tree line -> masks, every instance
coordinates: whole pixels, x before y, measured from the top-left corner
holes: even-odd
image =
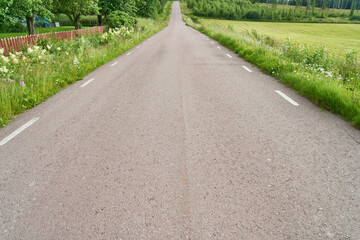
[[[66,14],[74,25],[76,30],[80,28],[80,20],[83,15],[98,15],[98,24],[102,26],[112,12],[116,12],[118,16],[141,17],[153,17],[162,12],[164,6],[168,0],[0,0],[0,25],[5,24],[12,24],[17,23],[20,21],[25,21],[28,29],[29,35],[35,34],[35,20],[37,15],[49,21],[54,18],[54,14]]]
[[[355,16],[355,11],[360,7],[359,4],[360,0],[184,0],[187,4],[188,8],[190,8],[195,16],[203,17],[218,18],[234,20],[246,20],[287,21],[306,21],[316,18],[320,19],[333,18],[340,18],[349,20],[360,20],[360,16]],[[351,9],[351,10],[347,15],[343,12],[327,11],[328,8]],[[293,5],[297,7],[282,8],[278,8],[278,4]],[[319,9],[315,10],[318,6]]]

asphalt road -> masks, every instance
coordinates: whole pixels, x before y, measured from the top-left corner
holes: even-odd
[[[170,23],[168,27],[115,60],[103,66],[35,108],[22,115],[0,131],[0,215],[0,239],[260,239],[360,239],[360,132],[338,117],[320,109],[240,58],[214,41],[183,24],[178,2],[174,2]],[[26,123],[22,132],[10,135]]]

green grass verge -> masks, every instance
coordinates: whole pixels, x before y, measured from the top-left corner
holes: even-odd
[[[319,106],[341,116],[345,119],[352,122],[355,127],[360,128],[360,119],[359,84],[355,81],[348,83],[346,77],[339,80],[329,75],[335,74],[338,79],[340,75],[334,72],[330,73],[323,70],[329,62],[329,68],[345,69],[347,65],[341,65],[345,61],[339,58],[337,62],[334,62],[334,58],[328,55],[324,54],[323,50],[304,49],[303,46],[280,42],[275,41],[268,37],[259,36],[256,32],[252,33],[240,33],[228,28],[208,24],[202,26],[204,20],[200,18],[197,23],[193,22],[191,18],[185,15],[184,19],[187,24],[214,39],[233,51],[246,60],[258,66],[264,72],[277,78],[279,81],[292,88]],[[188,13],[186,6],[182,5],[183,13]],[[293,52],[294,56],[290,57]],[[306,59],[307,63],[303,63]],[[353,83],[355,87],[351,87]]]
[[[139,19],[138,26],[138,30],[130,33],[125,29],[112,34],[83,37],[77,40],[69,41],[54,41],[48,40],[39,44],[39,49],[35,48],[10,56],[8,59],[0,58],[0,126],[4,126],[10,122],[14,117],[28,109],[33,107],[45,100],[70,84],[82,79],[88,74],[102,65],[112,60],[133,47],[145,39],[161,30],[167,26],[171,4],[169,2],[163,15],[162,20],[144,19]],[[4,67],[9,70],[4,72]],[[25,85],[21,86],[23,82]]]

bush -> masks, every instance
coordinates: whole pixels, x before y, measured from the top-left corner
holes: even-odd
[[[7,22],[4,22],[0,23],[0,32],[5,33],[19,33],[26,32],[27,30],[27,29],[22,23],[18,22],[12,24]]]
[[[120,11],[114,11],[108,16],[107,20],[107,24],[109,27],[110,28],[118,28],[123,26],[130,27],[134,26],[137,22],[136,18],[133,17],[128,14],[128,13]]]
[[[260,16],[261,17],[259,13],[256,11],[251,10],[253,11],[248,11],[245,15],[246,19],[253,20],[260,20]]]
[[[354,20],[360,21],[360,15],[354,15],[349,18],[349,19],[353,21]]]

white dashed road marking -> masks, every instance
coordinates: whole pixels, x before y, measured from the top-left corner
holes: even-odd
[[[82,88],[89,84],[90,83],[96,79],[93,78],[89,80],[80,86]]]
[[[114,62],[114,63],[110,65],[112,67],[118,64],[118,61]]]
[[[233,57],[229,54],[225,54],[230,58],[231,58]]]
[[[299,106],[300,105],[285,94],[279,90],[276,90],[277,93],[284,98],[289,102],[295,106]]]
[[[30,126],[38,120],[40,119],[38,118],[34,118],[19,128],[7,137],[0,142],[0,146],[3,146],[4,145],[20,133]]]
[[[252,72],[252,70],[251,70],[245,66],[242,67],[249,72]]]
[[[132,54],[132,52],[130,52],[126,54],[128,56]]]

